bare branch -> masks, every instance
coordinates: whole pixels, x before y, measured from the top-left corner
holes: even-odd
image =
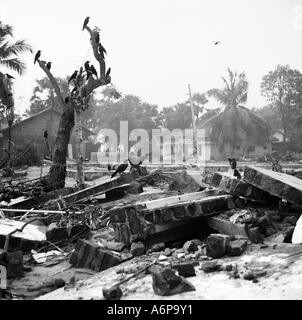
[[[56,80],[50,71],[46,66],[46,62],[38,59],[39,66],[41,67],[48,77],[55,91],[58,98],[60,105],[61,103],[62,108],[64,108],[65,104],[62,94],[59,88],[58,84]]]
[[[93,31],[89,28],[91,27],[85,26],[85,28],[89,33],[91,37],[91,40],[90,40],[92,47],[94,55],[97,61],[99,62],[100,66],[100,79],[101,77],[105,79],[106,67],[105,62],[102,56],[98,51],[98,45],[95,40],[95,37]]]

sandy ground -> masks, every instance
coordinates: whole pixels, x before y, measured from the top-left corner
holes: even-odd
[[[292,257],[287,257],[291,254],[297,252],[302,252],[302,245],[279,244],[277,248],[273,249],[272,245],[266,249],[260,249],[259,245],[252,245],[243,256],[232,258],[225,258],[221,260],[224,264],[232,263],[236,263],[241,274],[243,273],[246,267],[259,270],[266,270],[266,275],[258,279],[258,283],[242,279],[230,279],[229,274],[225,271],[211,273],[207,274],[200,270],[200,266],[195,268],[196,272],[196,277],[186,278],[196,287],[195,291],[164,297],[153,294],[152,279],[151,275],[147,275],[133,279],[121,286],[123,293],[122,299],[129,300],[143,299],[144,300],[168,300],[172,299],[181,300],[200,300],[207,299],[214,300],[218,299],[225,300],[229,299],[240,300],[244,299],[248,300],[261,299],[259,300],[281,299],[302,299],[302,264],[301,255],[297,255]],[[38,298],[40,300],[71,300],[93,299],[102,300],[102,289],[112,285],[121,278],[121,274],[115,272],[123,267],[132,266],[138,266],[154,259],[155,254],[148,256],[142,256],[130,261],[97,274],[89,279],[78,282],[76,288],[66,289],[59,289]]]

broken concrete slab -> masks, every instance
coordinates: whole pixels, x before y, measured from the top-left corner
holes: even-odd
[[[216,217],[207,217],[206,220],[209,226],[213,229],[217,231],[222,234],[231,235],[231,236],[238,235],[248,238],[248,237],[245,230],[244,224],[238,223],[235,224],[225,219],[218,217],[214,216]]]
[[[226,192],[227,193],[255,201],[263,203],[270,203],[277,200],[274,198],[269,193],[262,190],[242,180],[236,179],[238,178],[228,176],[224,174],[216,172],[212,177],[210,183],[214,186]]]
[[[169,190],[171,191],[174,190],[179,191],[183,193],[188,193],[200,191],[203,188],[186,172],[188,171],[184,170],[173,180],[169,186]]]
[[[252,167],[246,166],[244,170],[244,180],[254,186],[259,188],[279,198],[283,199],[300,207],[302,207],[302,180],[293,176],[287,174],[261,168],[256,167]]]
[[[75,267],[86,268],[90,269],[97,272],[102,271],[126,261],[130,257],[126,258],[121,254],[108,250],[103,249],[96,245],[88,241],[79,239],[77,243],[74,251],[70,259],[70,264]]]
[[[157,225],[161,225],[165,226],[170,223],[181,222],[192,219],[213,215],[228,210],[232,203],[232,197],[228,195],[224,195],[220,196],[215,196],[193,201],[185,201],[178,204],[163,206],[151,209],[146,209],[146,205],[142,204],[132,205],[114,208],[110,210],[110,219],[115,231],[115,240],[123,242],[128,245],[137,239],[144,239],[153,234],[158,232],[155,227]]]

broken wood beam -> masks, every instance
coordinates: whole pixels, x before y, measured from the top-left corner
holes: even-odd
[[[255,167],[246,166],[244,170],[244,180],[250,184],[263,190],[278,198],[283,199],[300,207],[302,207],[302,179],[297,178],[293,176],[287,174],[261,168]]]
[[[58,209],[60,210],[69,205],[74,203],[88,198],[95,194],[99,194],[107,191],[115,187],[119,187],[123,184],[129,183],[133,180],[133,176],[128,173],[123,173],[121,176],[114,178],[94,186],[92,186],[76,192],[60,198],[59,199],[51,200],[49,204],[45,206],[45,209],[52,210]]]

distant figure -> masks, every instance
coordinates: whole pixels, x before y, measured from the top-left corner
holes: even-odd
[[[217,45],[221,43],[220,41],[213,41],[214,45]]]
[[[128,160],[124,160],[124,162],[118,166],[116,170],[111,176],[112,179],[117,173],[121,173],[120,174],[126,170],[128,166]]]
[[[270,161],[267,157],[268,156],[265,156],[265,160],[270,163],[272,167],[272,171],[283,173],[282,166],[280,165],[278,160],[273,158],[272,156]]]
[[[279,163],[278,160],[274,159],[273,160],[271,164],[272,164],[272,171],[283,173],[282,167]]]
[[[241,180],[242,177],[241,176],[237,168],[237,160],[234,158],[228,158],[229,164],[230,162],[230,167],[228,172],[230,176],[236,177],[237,179]]]

